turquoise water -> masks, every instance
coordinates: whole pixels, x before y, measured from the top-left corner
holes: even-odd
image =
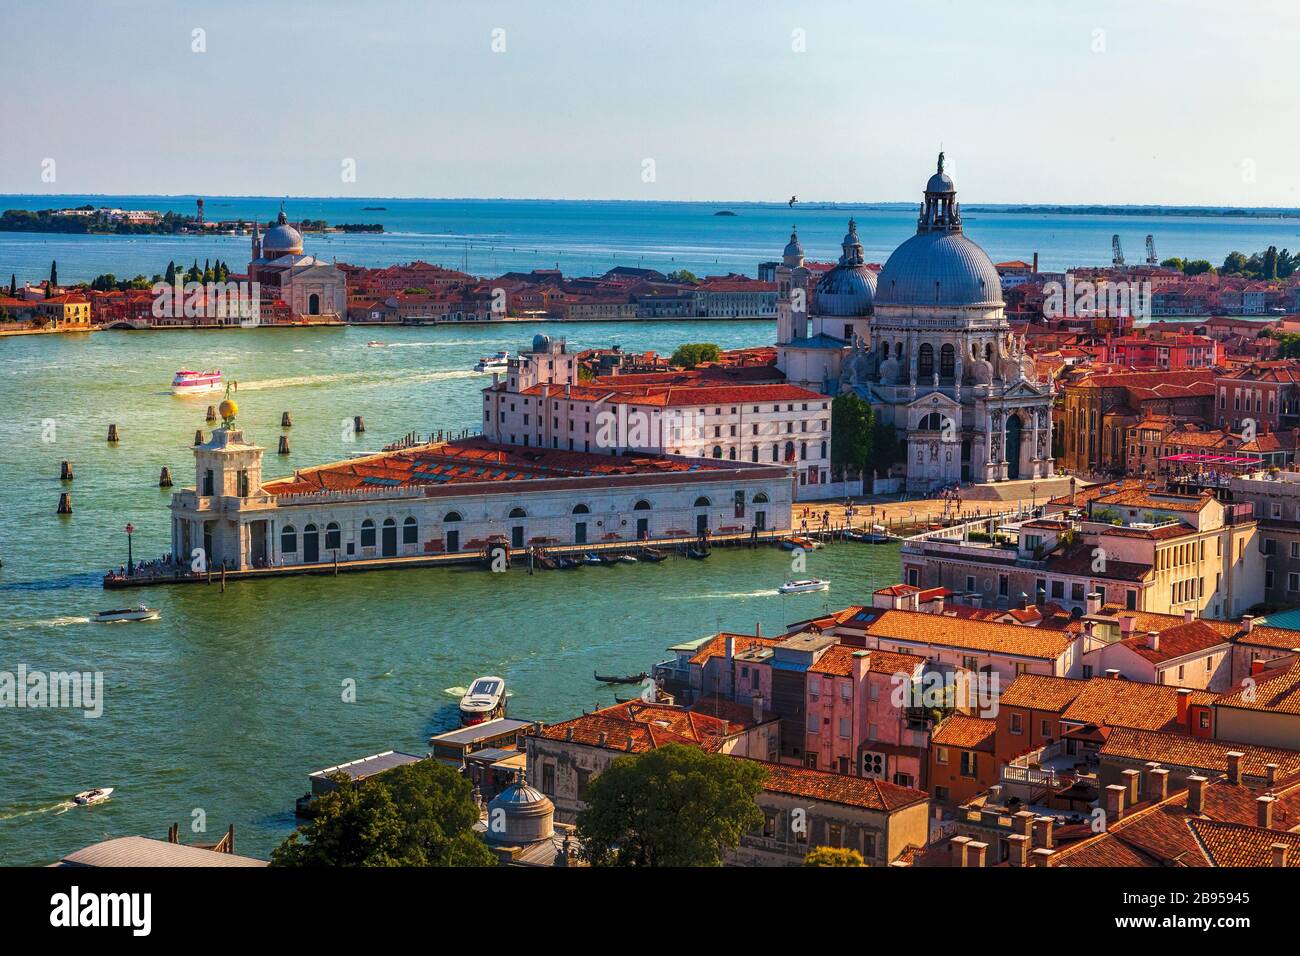
[[[324,258],[376,267],[419,258],[483,275],[557,265],[569,275],[600,274],[617,265],[641,265],[667,271],[684,267],[701,275],[734,271],[753,275],[758,262],[778,259],[794,224],[810,259],[837,259],[849,216],[856,217],[867,260],[879,262],[915,231],[916,205],[819,205],[671,203],[570,201],[338,199],[289,199],[285,209],[291,219],[323,219],[331,223],[382,222],[387,234],[307,236],[306,251]],[[1153,234],[1160,257],[1206,258],[1217,264],[1230,252],[1300,247],[1300,220],[1210,216],[1068,215],[972,209],[979,197],[963,195],[967,231],[995,260],[1030,259],[1037,250],[1042,269],[1111,263],[1111,234],[1119,234],[1131,263],[1145,259],[1144,236]],[[220,258],[239,271],[248,262],[248,237],[83,236],[0,233],[0,280],[36,281],[48,277],[51,260],[58,260],[60,280],[72,283],[110,272],[120,277],[163,273],[169,260],[185,263]],[[85,204],[194,212],[193,197],[105,196],[0,196],[0,208],[38,209]],[[211,197],[206,204],[207,219],[273,219],[280,208],[279,198]],[[720,208],[736,212],[734,217],[714,216]]]
[[[167,464],[179,487],[193,483],[190,443],[212,399],[172,397],[166,388],[176,368],[217,366],[239,382],[240,421],[249,436],[268,448],[267,475],[374,449],[409,431],[473,426],[486,378],[466,371],[482,354],[517,349],[538,330],[569,337],[573,345],[669,349],[683,341],[711,340],[728,347],[772,341],[770,323],[642,323],[551,327],[172,331],[0,339],[0,559],[0,671],[96,670],[104,675],[104,715],[94,720],[66,710],[0,709],[0,864],[42,864],[105,837],[141,833],[160,837],[176,821],[189,842],[194,811],[204,811],[211,840],[233,821],[239,850],[264,857],[293,827],[292,806],[312,770],[388,749],[422,752],[429,734],[456,724],[455,698],[444,692],[487,672],[507,678],[513,715],[552,721],[613,701],[614,690],[591,680],[592,671],[637,672],[666,657],[667,646],[725,628],[766,634],[898,579],[897,546],[836,545],[809,555],[807,572],[833,581],[829,594],[780,596],[774,588],[790,576],[788,554],[773,548],[716,552],[710,559],[536,574],[427,569],[233,583],[104,593],[99,576],[126,560],[125,523],[135,524],[135,558],[156,556],[168,548],[168,495],[157,488],[158,471]],[[89,613],[136,599],[163,609],[160,622],[108,625],[89,624]],[[64,810],[68,796],[96,785],[118,788],[108,804]],[[341,442],[340,420],[360,414],[369,428],[355,446]],[[292,456],[274,455],[283,410],[293,414]],[[54,511],[61,489],[72,492],[75,514],[60,519]],[[58,479],[62,459],[73,461],[76,479],[65,487]],[[356,703],[342,702],[343,681],[356,681]],[[118,424],[121,441],[112,447],[104,440],[109,423]]]

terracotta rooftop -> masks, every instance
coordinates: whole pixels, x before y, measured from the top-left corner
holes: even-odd
[[[993,752],[997,723],[995,719],[979,718],[955,712],[936,727],[931,739],[931,745],[949,746],[963,749]]]
[[[851,624],[856,617],[866,623],[865,632],[883,641],[898,640],[1025,657],[1053,660],[1060,656],[1071,643],[1072,637],[1063,632],[988,621],[966,620],[928,613],[889,609],[865,609],[846,622]]]
[[[671,743],[699,746],[711,751],[718,750],[726,736],[744,729],[742,725],[702,713],[667,705],[635,702],[617,705],[546,727],[539,735],[550,740],[569,741],[613,750],[636,753],[646,751]]]
[[[733,640],[733,653],[737,654],[754,647],[771,647],[780,642],[781,638],[768,638],[752,635],[747,635],[722,632],[712,637],[709,642],[701,646],[690,660],[691,664],[704,665],[711,657],[725,657],[726,639],[730,636]]]
[[[763,787],[766,791],[888,813],[928,800],[930,796],[925,792],[875,779],[852,776],[763,761],[756,761],[769,773]]]
[[[1178,710],[1179,688],[1168,685],[1162,685],[1118,679],[1096,677],[1083,682],[1085,686],[1060,716],[1064,720],[1111,727],[1128,727],[1153,730],[1174,730],[1178,728]],[[1188,697],[1188,706],[1209,706],[1216,700],[1216,694],[1194,689]]]
[[[1256,675],[1253,682],[1232,693],[1221,696],[1216,703],[1222,707],[1296,715],[1300,715],[1300,659],[1275,670],[1266,670]]]
[[[1228,768],[1227,753],[1238,752],[1244,754],[1240,769],[1247,776],[1264,778],[1267,764],[1277,764],[1279,779],[1300,773],[1300,751],[1258,746],[1251,744],[1194,737],[1177,733],[1118,727],[1113,729],[1100,751],[1102,755],[1136,760],[1155,761],[1163,765],[1226,773]]]
[[[1195,620],[1189,623],[1182,623],[1158,631],[1158,647],[1153,648],[1150,636],[1146,633],[1135,634],[1118,642],[1150,663],[1159,664],[1187,655],[1204,652],[1212,648],[1227,644],[1228,640],[1222,633],[1201,620]]]

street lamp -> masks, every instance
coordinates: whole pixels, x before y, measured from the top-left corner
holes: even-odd
[[[128,559],[127,570],[128,574],[133,572],[132,536],[135,529],[133,524],[129,523],[125,526],[125,531],[128,537]]]

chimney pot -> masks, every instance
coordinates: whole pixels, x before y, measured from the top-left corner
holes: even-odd
[[[1102,595],[1098,592],[1094,591],[1087,595],[1086,599],[1087,615],[1093,615],[1099,613],[1102,605]]]
[[[971,842],[971,838],[964,836],[953,837],[950,843],[951,859],[951,865],[955,867],[962,867],[966,866],[966,853],[965,846]]]
[[[988,844],[983,842],[972,842],[967,845],[967,852],[968,866],[982,868],[986,866]]]
[[[1188,724],[1190,699],[1192,692],[1190,688],[1180,688],[1177,693],[1177,720],[1179,727],[1189,730],[1191,729]]]
[[[1028,837],[1032,841],[1034,820],[1036,815],[1031,811],[1019,811],[1013,815],[1013,820],[1016,834]]]
[[[1244,615],[1240,620],[1246,634],[1248,634],[1252,632],[1255,622],[1255,617],[1252,615]]]
[[[1275,763],[1270,763],[1265,766],[1265,771],[1266,785],[1270,788],[1276,787],[1277,775],[1280,766]]]
[[[1105,670],[1105,675],[1107,679],[1119,680],[1120,675],[1120,670],[1113,668]]]
[[[1187,810],[1191,815],[1200,816],[1203,812],[1205,791],[1209,781],[1205,776],[1194,775],[1188,778]]]
[[[1258,797],[1256,802],[1257,808],[1257,827],[1264,829],[1271,829],[1273,822],[1273,804],[1277,798],[1267,795]]]
[[[1230,782],[1236,785],[1241,785],[1241,765],[1245,755],[1240,752],[1233,751],[1226,754],[1227,760],[1227,776]]]
[[[602,731],[599,735],[598,740],[599,745],[603,747],[608,743],[608,737],[607,733]]]
[[[1105,806],[1108,822],[1113,822],[1121,820],[1124,814],[1124,800],[1128,788],[1118,784],[1112,784],[1105,787]]]
[[[1288,865],[1288,845],[1284,843],[1275,843],[1271,845],[1272,857],[1272,866],[1275,868],[1286,868]]]
[[[1159,632],[1155,631],[1148,631],[1148,643],[1151,649],[1157,651],[1159,650],[1160,636]]]
[[[1013,867],[1027,867],[1029,863],[1029,857],[1031,846],[1031,838],[1022,834],[1017,833],[1007,837],[1010,850],[1009,864]]]
[[[1169,771],[1163,768],[1155,768],[1148,773],[1148,793],[1151,800],[1157,802],[1166,799],[1168,792],[1168,781]]]
[[[1123,771],[1121,775],[1124,780],[1124,787],[1126,791],[1126,796],[1125,801],[1127,806],[1131,807],[1136,805],[1140,800],[1140,772],[1135,769],[1130,768]]]
[[[1189,607],[1184,609],[1183,615],[1184,617],[1184,623],[1191,623],[1195,618],[1195,612],[1194,608]]]
[[[1054,821],[1052,817],[1047,816],[1035,817],[1034,826],[1035,846],[1038,848],[1052,850],[1054,845]]]
[[[1040,847],[1033,850],[1031,855],[1033,860],[1032,866],[1045,867],[1049,865],[1048,861],[1055,851],[1049,848]]]

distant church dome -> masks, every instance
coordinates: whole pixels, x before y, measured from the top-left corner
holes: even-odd
[[[979,246],[964,235],[953,181],[943,170],[943,156],[941,152],[937,171],[928,181],[918,223],[917,234],[900,245],[888,259],[877,281],[876,306],[941,307],[998,307],[1002,305],[1001,280],[990,258]]]
[[[490,843],[512,846],[521,846],[552,838],[554,831],[553,825],[554,807],[552,801],[539,791],[527,785],[526,781],[521,780],[503,791],[488,804],[486,840]]]
[[[792,229],[790,240],[784,249],[783,256],[786,260],[795,259],[802,261],[804,255],[804,251],[798,239],[796,230]]]
[[[270,229],[262,239],[263,258],[271,259],[287,254],[300,255],[303,250],[303,241],[300,232],[288,224],[287,217],[281,207],[276,226]]]
[[[838,263],[819,280],[815,288],[815,308],[818,315],[841,317],[859,317],[871,315],[877,287],[876,275],[865,266],[863,248],[856,230],[856,223],[852,218],[849,223],[849,230],[842,242],[843,251]]]

